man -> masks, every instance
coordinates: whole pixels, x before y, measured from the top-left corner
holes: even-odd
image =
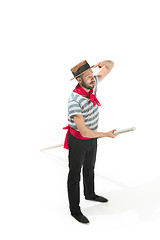
[[[101,105],[96,97],[97,87],[98,83],[102,81],[106,77],[113,67],[114,63],[108,60],[102,61],[91,67],[86,60],[73,67],[71,70],[74,76],[71,80],[77,78],[78,84],[71,94],[69,98],[68,105],[68,126],[63,129],[68,129],[65,140],[64,148],[69,149],[69,170],[67,186],[68,186],[68,194],[70,211],[72,216],[77,220],[82,223],[89,223],[89,221],[82,213],[79,205],[80,201],[80,177],[82,166],[83,168],[83,179],[84,191],[85,199],[95,201],[101,202],[105,202],[109,201],[106,198],[96,195],[94,189],[94,170],[96,158],[97,146],[97,138],[108,137],[115,138],[114,131],[117,129],[107,132],[97,132],[98,125],[99,113],[98,109]],[[102,68],[97,75],[93,76],[92,68],[96,68],[97,67]]]

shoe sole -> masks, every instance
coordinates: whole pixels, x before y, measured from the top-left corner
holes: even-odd
[[[85,223],[78,220],[73,216],[71,215],[76,221],[82,224],[90,224],[90,222],[87,222]]]
[[[86,199],[85,197],[85,200],[87,200],[95,202],[106,203],[110,201],[108,200],[109,201],[105,201],[103,202],[90,199]]]

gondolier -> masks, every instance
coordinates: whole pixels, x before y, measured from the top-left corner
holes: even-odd
[[[97,146],[97,138],[108,137],[115,138],[116,136],[113,132],[117,129],[107,132],[97,132],[98,127],[99,113],[99,108],[101,105],[96,96],[98,83],[106,77],[113,67],[114,63],[108,60],[102,61],[91,67],[86,60],[84,60],[72,68],[71,71],[74,77],[71,80],[75,79],[79,82],[69,97],[68,106],[68,126],[63,129],[68,129],[65,140],[64,144],[64,148],[69,149],[68,159],[69,157],[69,171],[67,184],[69,204],[71,215],[77,220],[82,223],[89,223],[89,220],[85,217],[81,211],[80,204],[80,182],[81,170],[83,166],[83,175],[84,195],[86,200],[89,200],[101,202],[106,202],[109,200],[101,196],[96,195],[94,187],[94,170],[96,158]],[[101,68],[97,75],[93,76],[92,68],[96,68],[97,67]]]

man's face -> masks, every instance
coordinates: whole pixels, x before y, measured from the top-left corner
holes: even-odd
[[[93,75],[93,71],[90,69],[89,69],[84,73],[82,79],[78,82],[83,86],[81,87],[85,87],[87,89],[93,89],[94,88],[94,84],[95,80]]]

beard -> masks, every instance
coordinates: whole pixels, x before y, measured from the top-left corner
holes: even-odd
[[[92,87],[90,84],[88,85],[85,83],[83,79],[82,78],[82,83],[81,83],[83,87],[85,87],[87,89],[93,89],[94,88],[94,84]]]

